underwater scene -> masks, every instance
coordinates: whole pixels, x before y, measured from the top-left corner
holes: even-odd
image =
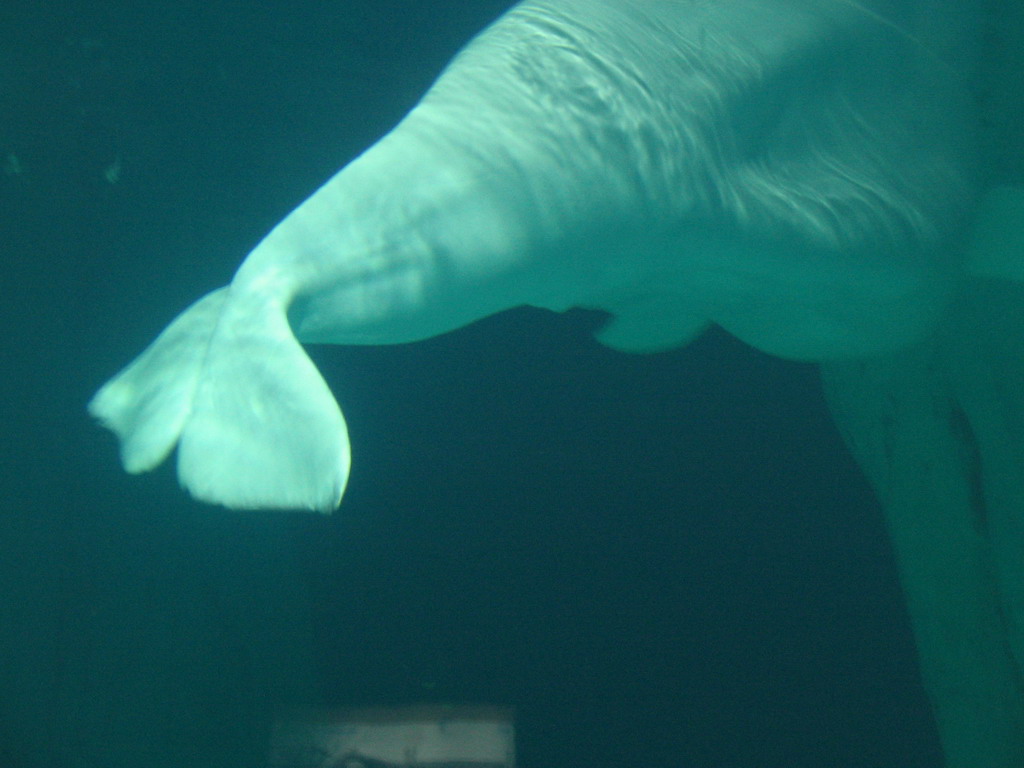
[[[1024,759],[1024,5],[1013,0],[409,0],[6,2],[0,5],[0,314],[5,353],[0,375],[6,434],[0,449],[0,768],[621,768],[803,768],[1021,768]]]

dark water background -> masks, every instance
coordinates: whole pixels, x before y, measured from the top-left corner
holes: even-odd
[[[0,767],[167,768],[259,766],[271,717],[283,706],[464,702],[515,706],[521,766],[804,766],[933,768],[941,762],[880,511],[830,423],[812,367],[772,360],[716,333],[681,351],[649,357],[616,355],[590,340],[595,316],[518,310],[429,342],[385,348],[316,348],[314,356],[346,411],[356,456],[344,507],[332,517],[230,513],[199,506],[179,491],[170,468],[136,479],[120,472],[112,438],[89,422],[83,406],[96,387],[131,358],[187,303],[228,280],[242,257],[273,224],[406,111],[460,44],[510,4],[499,0],[212,2],[17,2],[0,5],[0,327],[2,334],[0,484]]]

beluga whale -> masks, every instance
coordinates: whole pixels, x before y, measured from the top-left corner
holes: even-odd
[[[560,311],[583,306],[610,313],[597,339],[614,348],[640,353],[685,345],[713,322],[765,352],[808,361],[860,356],[909,342],[927,329],[948,299],[952,269],[943,247],[973,193],[960,81],[933,59],[941,54],[900,31],[899,24],[859,4],[834,0],[683,2],[679,0],[529,0],[516,5],[463,48],[405,119],[282,220],[248,255],[228,286],[213,291],[182,313],[137,360],[100,389],[88,407],[120,439],[122,463],[130,473],[152,469],[176,447],[179,481],[196,498],[233,508],[334,509],[341,500],[350,466],[349,442],[341,410],[300,343],[389,344],[433,337],[511,307],[526,305]]]
[[[381,345],[432,338],[512,307],[531,306],[559,312],[580,306],[608,313],[597,340],[624,353],[647,353],[684,346],[714,324],[770,355],[821,363],[826,393],[838,426],[877,492],[887,517],[948,766],[999,768],[1024,765],[1024,394],[1024,194],[1018,184],[989,189],[979,154],[979,50],[984,2],[966,0],[523,0],[465,45],[405,118],[283,219],[248,255],[229,284],[201,297],[91,399],[89,412],[119,437],[122,463],[132,474],[154,468],[176,448],[179,481],[196,499],[237,509],[334,510],[341,502],[351,465],[346,420],[327,384],[305,352],[303,343]]]

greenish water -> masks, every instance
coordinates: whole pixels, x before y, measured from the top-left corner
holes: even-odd
[[[651,357],[620,356],[592,342],[593,315],[515,311],[429,342],[390,348],[318,348],[313,355],[344,406],[359,460],[342,509],[331,518],[227,513],[190,503],[167,468],[137,479],[119,471],[112,439],[89,422],[83,407],[91,393],[196,295],[227,281],[245,252],[289,209],[403,115],[460,43],[509,4],[484,0],[252,3],[224,2],[7,4],[0,10],[0,215],[3,440],[0,538],[0,765],[18,768],[259,766],[276,713],[298,706],[372,706],[426,702],[478,703],[516,708],[519,761],[525,766],[939,766],[940,758],[880,511],[830,423],[812,367],[774,361],[714,332],[685,350]]]

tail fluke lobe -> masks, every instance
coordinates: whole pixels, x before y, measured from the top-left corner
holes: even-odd
[[[350,454],[345,421],[328,387],[291,331],[283,304],[254,296],[232,296],[226,288],[205,297],[183,313],[138,359],[101,389],[90,404],[90,412],[120,437],[122,460],[129,472],[141,472],[158,465],[177,443],[179,481],[196,499],[238,509],[274,508],[330,511],[338,505],[349,474]]]
[[[89,413],[119,438],[122,464],[127,472],[136,473],[151,470],[164,460],[178,441],[190,412],[204,358],[223,306],[227,289],[222,288],[203,297],[178,316],[139,357],[104,385],[91,400],[88,406]]]
[[[247,306],[254,300],[245,298],[226,306],[210,344],[189,417],[182,433],[178,456],[178,479],[198,499],[234,508],[272,508],[329,511],[338,506],[349,474],[350,456],[346,425],[332,393],[292,332],[283,305]]]

